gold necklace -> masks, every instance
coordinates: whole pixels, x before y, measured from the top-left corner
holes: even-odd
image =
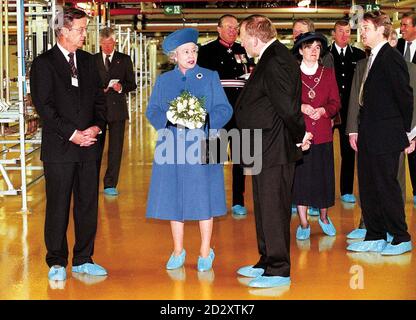
[[[324,68],[325,67],[322,67],[321,72],[319,78],[315,78],[314,81],[316,84],[312,87],[308,86],[302,79],[303,86],[304,85],[309,89],[308,93],[308,97],[312,100],[315,98],[316,94],[315,90],[314,90],[320,82],[323,74]]]

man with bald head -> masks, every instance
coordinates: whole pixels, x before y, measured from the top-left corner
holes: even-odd
[[[291,192],[294,177],[295,163],[302,158],[302,150],[309,149],[311,136],[305,133],[305,123],[300,109],[301,101],[301,86],[300,69],[296,60],[288,49],[276,39],[277,33],[273,24],[267,17],[260,15],[252,15],[243,20],[240,26],[240,36],[242,44],[249,54],[259,60],[236,104],[235,112],[238,128],[244,131],[262,129],[262,151],[255,155],[262,160],[262,171],[252,177],[253,189],[254,210],[257,239],[257,246],[260,257],[256,264],[242,267],[236,272],[240,275],[254,278],[247,285],[251,287],[275,287],[290,284],[290,214]],[[254,150],[252,142],[249,146]]]

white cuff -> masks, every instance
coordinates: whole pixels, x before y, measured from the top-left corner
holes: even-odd
[[[76,129],[69,139],[69,142],[70,140],[71,142],[74,137],[77,131]]]

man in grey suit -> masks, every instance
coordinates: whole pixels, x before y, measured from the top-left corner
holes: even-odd
[[[416,64],[416,12],[407,12],[402,15],[400,29],[402,36],[402,38],[398,40],[397,44],[397,48],[407,62],[412,62],[410,63]],[[416,206],[416,153],[408,154],[408,160],[410,176],[412,187],[413,198],[413,202]]]
[[[132,62],[129,56],[115,50],[116,39],[113,29],[106,27],[100,31],[100,41],[101,51],[95,55],[96,61],[103,87],[104,94],[106,99],[106,121],[109,129],[108,160],[107,169],[104,178],[104,194],[114,196],[118,195],[118,191],[116,188],[118,181],[123,149],[125,122],[128,118],[128,111],[126,99],[126,94],[131,91],[136,89],[135,79],[133,69]],[[98,165],[100,166],[106,135],[105,129],[100,140],[101,154],[100,160]]]

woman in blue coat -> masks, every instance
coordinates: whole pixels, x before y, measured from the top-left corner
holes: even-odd
[[[195,136],[200,138],[201,129],[190,129],[177,126],[168,121],[167,114],[170,102],[186,91],[199,99],[203,99],[205,108],[210,117],[210,129],[221,129],[231,117],[232,110],[220,82],[217,72],[196,66],[198,48],[197,44],[198,30],[190,28],[186,28],[175,31],[166,38],[162,45],[163,50],[176,64],[174,70],[164,73],[158,77],[147,107],[146,116],[158,133],[147,205],[146,217],[166,220],[170,220],[174,246],[174,250],[167,263],[166,268],[171,269],[179,268],[184,264],[186,253],[183,245],[184,227],[184,221],[191,220],[198,220],[201,234],[200,255],[198,259],[198,271],[206,271],[210,269],[215,256],[210,244],[213,226],[213,217],[224,215],[226,211],[223,165],[219,164],[204,165],[200,163],[195,163],[190,155],[194,155],[189,148],[195,146],[195,141],[188,141],[190,137]]]

